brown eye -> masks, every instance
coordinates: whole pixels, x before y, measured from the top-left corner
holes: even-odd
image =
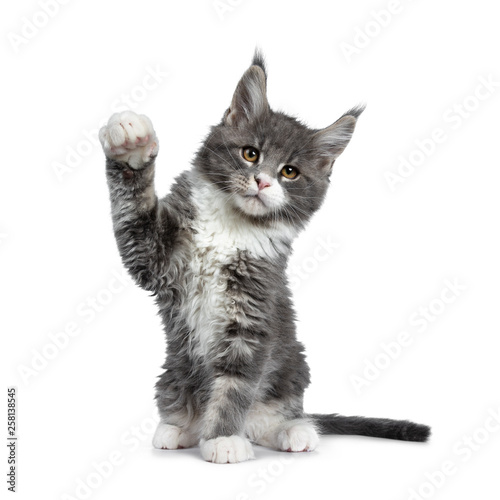
[[[259,153],[257,149],[253,147],[244,147],[242,150],[242,155],[245,160],[249,162],[255,162],[257,161],[259,157]]]
[[[298,169],[294,167],[290,166],[284,166],[281,171],[281,175],[288,179],[295,179],[299,174],[300,173]]]

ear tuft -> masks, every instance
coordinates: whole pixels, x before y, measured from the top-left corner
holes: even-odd
[[[267,73],[265,59],[261,50],[257,47],[255,50],[252,62],[252,64],[261,68],[267,80]]]
[[[266,87],[266,83],[267,77],[265,69],[265,65],[263,57],[259,50],[256,50],[253,60],[253,64],[249,67],[240,80],[234,93],[230,108],[226,112],[223,120],[227,125],[234,126],[238,126],[242,124],[253,120],[261,116],[269,111],[269,105],[267,100]]]
[[[366,103],[362,103],[355,106],[346,112],[341,118],[345,116],[352,116],[357,119],[365,109],[366,107]]]

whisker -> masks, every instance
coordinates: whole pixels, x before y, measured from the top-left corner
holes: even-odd
[[[230,164],[227,160],[218,154],[213,150],[207,146],[205,144],[204,148],[205,147],[214,154],[228,165],[234,170],[234,166]]]

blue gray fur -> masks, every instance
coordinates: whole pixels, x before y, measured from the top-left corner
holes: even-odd
[[[169,194],[160,200],[154,193],[154,172],[158,148],[149,135],[124,144],[124,150],[105,148],[114,230],[122,261],[139,286],[152,293],[158,306],[167,340],[165,368],[156,385],[156,397],[161,423],[154,440],[158,448],[178,448],[201,444],[203,458],[215,462],[238,462],[254,457],[248,441],[286,451],[312,450],[316,445],[314,434],[355,434],[413,441],[426,441],[431,429],[408,421],[310,414],[303,410],[303,394],[311,379],[302,344],[296,338],[295,313],[286,273],[293,240],[320,207],[327,193],[333,164],[347,145],[363,107],[352,108],[329,127],[314,130],[288,115],[270,109],[266,94],[267,76],[263,56],[256,51],[252,64],[240,80],[231,103],[220,123],[213,127],[194,158],[192,167],[176,178]],[[123,151],[144,144],[150,148],[133,163]],[[112,137],[110,125],[101,131],[103,144]],[[116,118],[131,122],[138,116],[132,113]]]

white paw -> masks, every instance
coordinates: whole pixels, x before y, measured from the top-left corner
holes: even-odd
[[[293,452],[312,451],[316,448],[319,442],[319,438],[317,433],[313,426],[304,422],[303,424],[296,424],[280,432],[278,436],[278,446],[280,450]]]
[[[245,461],[254,458],[253,450],[250,442],[246,439],[236,435],[226,437],[222,437],[206,440],[201,440],[200,445],[201,453],[204,460],[216,463],[236,463]]]
[[[179,427],[169,424],[159,423],[153,438],[153,447],[160,449],[178,449],[190,447],[195,445],[197,441],[196,437],[193,435],[185,432]]]
[[[141,167],[158,153],[159,144],[150,119],[144,115],[139,115],[132,111],[123,111],[125,112],[116,113],[111,116],[107,124],[100,129],[99,134],[99,138],[106,156],[121,161],[127,162],[132,168],[136,169]]]

